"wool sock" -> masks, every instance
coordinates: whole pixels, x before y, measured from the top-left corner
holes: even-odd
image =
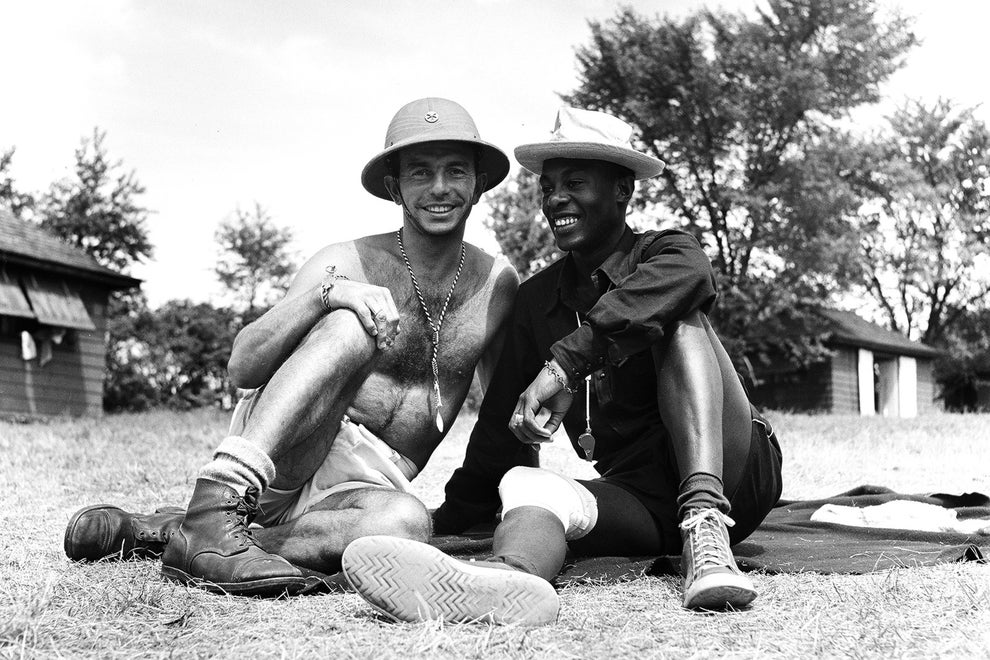
[[[211,461],[201,468],[198,477],[220,482],[232,488],[243,496],[249,487],[255,487],[262,493],[275,478],[276,473],[275,466],[269,456],[256,445],[239,436],[228,436],[218,446]]]
[[[732,507],[724,494],[724,488],[722,480],[718,477],[708,473],[698,472],[690,475],[681,482],[677,499],[678,509],[678,519],[683,520],[688,509],[697,508],[705,509],[710,508],[715,508],[728,515]]]

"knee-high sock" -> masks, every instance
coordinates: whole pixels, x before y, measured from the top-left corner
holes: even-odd
[[[563,566],[566,550],[565,532],[559,518],[553,513],[543,508],[531,506],[524,506],[510,510],[504,516],[494,533],[492,561],[503,563],[518,570],[539,576],[549,581],[553,581]]]

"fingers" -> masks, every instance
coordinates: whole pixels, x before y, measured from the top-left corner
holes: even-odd
[[[538,402],[529,401],[524,394],[519,400],[509,423],[509,427],[512,432],[521,442],[529,444],[537,444],[551,441],[551,433],[535,420],[540,408]]]

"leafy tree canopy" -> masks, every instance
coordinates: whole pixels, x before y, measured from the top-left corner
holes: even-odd
[[[11,166],[15,149],[11,148],[4,152],[0,153],[0,206],[6,206],[17,218],[26,219],[30,216],[34,208],[35,202],[33,195],[19,191],[9,171]]]
[[[146,192],[133,171],[123,172],[119,161],[111,161],[104,145],[106,133],[95,128],[92,137],[83,139],[81,146],[75,151],[75,177],[53,183],[49,191],[40,201],[41,224],[55,234],[90,253],[101,265],[126,272],[132,264],[152,256],[153,250],[146,229],[147,210],[138,204],[137,197]]]
[[[972,109],[960,109],[946,99],[927,105],[919,101],[908,101],[889,118],[889,130],[873,137],[863,152],[869,155],[856,175],[872,200],[863,207],[864,221],[861,256],[866,288],[884,312],[891,327],[932,345],[944,345],[953,327],[973,309],[986,308],[990,285],[990,132],[985,123],[975,118]]]
[[[293,257],[288,247],[292,239],[291,229],[278,227],[264,208],[256,202],[252,213],[237,208],[232,218],[221,222],[215,236],[220,252],[215,272],[218,278],[248,319],[252,318],[258,310],[272,304],[276,298],[284,293],[296,268]]]

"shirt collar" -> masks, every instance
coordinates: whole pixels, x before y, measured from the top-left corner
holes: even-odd
[[[603,292],[630,273],[629,256],[635,247],[636,235],[627,224],[614,252],[593,272],[593,277],[597,275],[599,288]],[[576,288],[575,282],[576,276],[572,253],[568,253],[564,256],[562,266],[558,272],[555,290],[556,294],[553,305],[548,306],[547,314],[550,314],[557,305],[562,304],[572,309],[576,309],[576,302],[574,292]],[[603,276],[608,281],[602,281]]]

